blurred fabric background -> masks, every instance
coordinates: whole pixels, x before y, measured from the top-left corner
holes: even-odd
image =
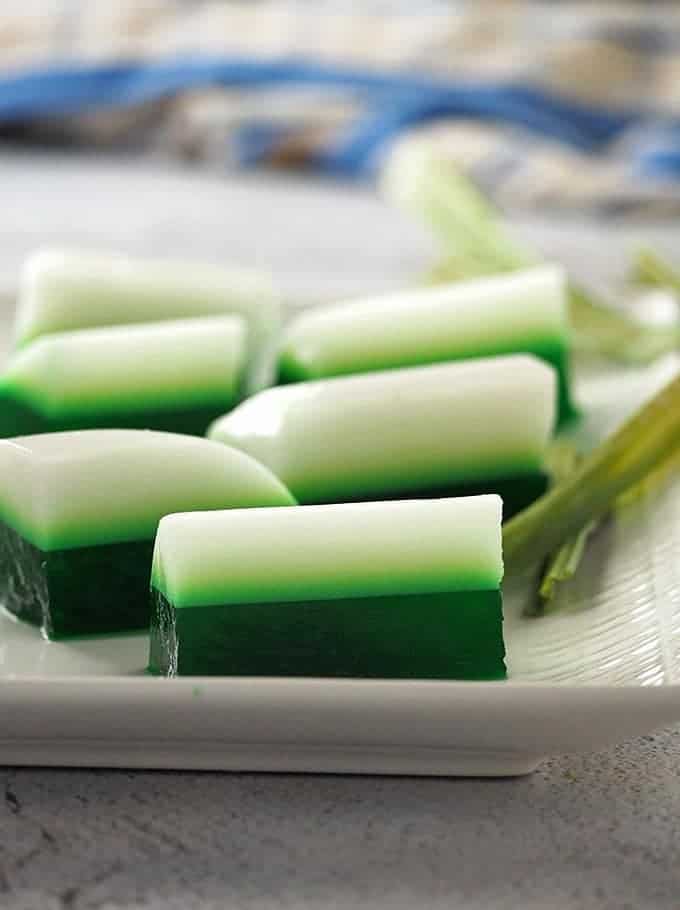
[[[213,0],[5,0],[0,10],[0,140],[132,150],[186,160],[218,169],[263,166],[294,168],[366,180],[377,176],[398,142],[429,141],[506,207],[666,215],[680,210],[680,9],[676,3],[518,2],[384,3],[220,2]]]

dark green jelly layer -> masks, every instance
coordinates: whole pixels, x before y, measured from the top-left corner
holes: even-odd
[[[450,487],[427,488],[419,491],[406,491],[402,489],[374,494],[365,494],[358,497],[343,497],[342,501],[385,501],[399,499],[419,499],[472,496],[497,493],[503,499],[503,521],[507,520],[529,505],[546,492],[550,484],[549,476],[543,472],[535,473],[508,478],[499,478],[486,481],[455,485]],[[299,491],[298,498],[300,503],[306,505],[341,501],[337,496],[329,499],[319,498],[304,495],[304,491]]]
[[[20,619],[42,627],[50,639],[128,632],[149,627],[149,581],[154,541],[121,543],[42,552],[6,524],[0,521],[0,604]]]
[[[255,603],[175,608],[162,593],[152,588],[150,672],[161,675],[193,675],[387,678],[493,680],[506,678],[502,629],[502,598],[499,590],[276,603]]]
[[[41,417],[31,408],[19,402],[10,394],[4,391],[0,391],[0,438],[8,438],[18,436],[31,435],[49,431],[46,420]]]
[[[537,349],[528,353],[534,353],[556,368],[558,379],[558,425],[563,426],[579,416],[578,410],[574,405],[571,394],[571,369],[569,351],[561,346],[556,348],[543,351]]]
[[[83,429],[102,428],[118,428],[147,429],[203,436],[211,423],[234,406],[235,402],[221,403],[193,408],[171,409],[154,409],[135,411],[105,412],[98,414],[74,414],[50,418],[42,416],[29,406],[18,401],[8,394],[0,394],[0,438]]]
[[[558,422],[560,426],[566,424],[578,415],[578,411],[573,404],[570,391],[571,383],[570,356],[566,347],[556,344],[526,345],[526,350],[519,351],[516,347],[481,350],[467,356],[458,355],[451,360],[454,361],[514,353],[530,353],[546,361],[556,369],[558,376]],[[377,369],[381,370],[391,368],[388,366],[378,365],[370,370],[351,370],[346,372],[326,373],[322,375],[312,375],[289,354],[283,354],[279,361],[277,371],[277,384],[281,385],[316,379],[367,372]],[[441,358],[433,361],[407,360],[393,365],[392,368],[425,365],[430,362],[435,363],[449,362],[447,358]]]

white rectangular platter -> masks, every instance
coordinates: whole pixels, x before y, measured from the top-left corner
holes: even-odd
[[[451,775],[515,775],[529,772],[550,753],[594,749],[680,719],[680,477],[670,476],[666,484],[626,507],[595,535],[576,579],[563,589],[564,611],[538,619],[523,618],[526,583],[510,582],[505,597],[505,628],[509,681],[494,683],[251,678],[154,679],[146,675],[147,641],[146,636],[52,643],[5,615],[0,617],[0,763],[7,764]],[[586,382],[582,391],[589,415],[580,432],[599,437],[678,368],[675,360],[645,373],[606,375]]]

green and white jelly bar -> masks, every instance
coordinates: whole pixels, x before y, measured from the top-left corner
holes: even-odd
[[[38,432],[106,426],[180,430],[202,434],[211,421],[241,397],[247,356],[245,320],[238,316],[213,316],[202,318],[69,331],[40,337],[13,355],[0,381],[0,435],[7,437]]]
[[[563,417],[571,414],[568,360],[569,342],[565,274],[559,266],[542,266],[517,273],[456,283],[315,308],[298,316],[287,329],[280,352],[278,370],[281,381],[291,382],[407,366],[518,352],[532,353],[545,359],[558,370],[560,382],[560,408]]]
[[[419,500],[193,513],[166,516],[160,522],[153,556],[151,670],[166,674],[311,675],[493,678],[504,675],[500,587],[503,571],[501,548],[501,501],[494,495],[458,499]]]
[[[294,384],[264,390],[212,424],[208,436],[249,453],[277,474],[301,503],[315,503],[377,498],[399,498],[429,491],[458,493],[461,486],[476,485],[475,492],[496,492],[496,482],[522,483],[543,470],[544,458],[555,420],[555,369],[530,355],[513,355]]]
[[[197,437],[138,430],[91,430],[78,432],[45,434],[0,441],[0,604],[20,618],[41,626],[49,637],[118,632],[148,626],[148,589],[154,533],[162,515],[185,510],[286,506],[295,502],[286,489],[267,469],[239,451]]]
[[[37,252],[27,259],[22,273],[15,330],[15,346],[21,346],[41,335],[76,329],[213,315],[238,314],[248,323],[251,347],[256,356],[251,381],[256,385],[265,380],[261,354],[270,344],[280,325],[280,303],[269,281],[257,272],[208,264],[132,258],[113,253],[49,249]]]

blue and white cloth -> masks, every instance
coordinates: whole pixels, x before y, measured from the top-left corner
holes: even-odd
[[[5,0],[0,9],[0,135],[151,148],[218,165],[296,167],[358,178],[374,176],[399,142],[427,141],[476,180],[502,205],[517,207],[550,207],[660,213],[680,212],[680,7],[669,3],[525,2],[322,3],[191,0]]]

